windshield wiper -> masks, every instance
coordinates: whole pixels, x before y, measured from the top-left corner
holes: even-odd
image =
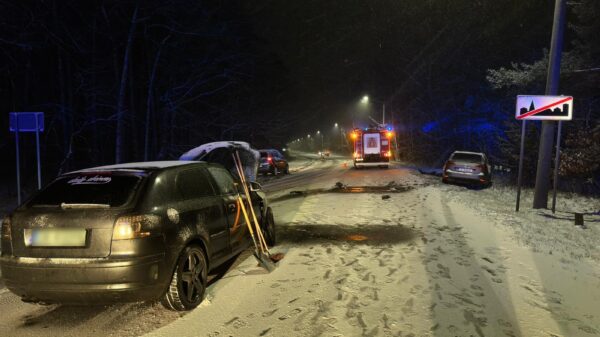
[[[67,209],[86,208],[110,208],[110,205],[108,204],[85,203],[64,203],[64,202],[59,206],[63,209]]]

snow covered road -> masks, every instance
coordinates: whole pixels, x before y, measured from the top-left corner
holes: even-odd
[[[210,285],[206,301],[197,309],[182,316],[152,304],[128,304],[97,308],[43,307],[20,303],[11,293],[0,293],[0,331],[9,336],[138,336],[441,336],[600,336],[600,257],[598,217],[588,216],[589,230],[575,229],[562,213],[553,219],[543,212],[525,211],[515,215],[511,191],[500,189],[475,190],[441,184],[436,177],[424,176],[399,164],[388,170],[353,170],[343,158],[323,161],[305,161],[290,175],[265,180],[264,187],[272,197],[280,244],[275,251],[284,251],[285,257],[275,271],[268,274],[258,266],[252,256],[244,253],[225,274]],[[331,189],[337,181],[348,186],[360,186],[350,194]],[[578,198],[576,204],[598,202]],[[573,206],[568,203],[559,205],[565,208]],[[530,202],[525,192],[524,203]]]

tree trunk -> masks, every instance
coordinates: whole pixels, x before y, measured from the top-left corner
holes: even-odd
[[[169,35],[162,41],[156,54],[152,68],[148,86],[147,101],[147,107],[145,119],[145,124],[144,147],[144,161],[148,161],[149,156],[150,128],[151,117],[153,105],[153,101],[154,83],[156,75],[156,72],[162,50],[162,48],[171,35]]]
[[[119,163],[123,160],[124,137],[125,129],[124,125],[125,121],[124,112],[124,108],[125,94],[128,71],[130,52],[137,20],[138,7],[137,4],[132,15],[131,23],[124,55],[121,75],[120,86],[118,96],[116,113],[117,123],[115,143],[115,163]]]

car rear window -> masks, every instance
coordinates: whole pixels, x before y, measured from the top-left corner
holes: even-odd
[[[265,158],[269,157],[269,153],[265,152],[260,152],[260,156],[261,158]]]
[[[119,207],[124,205],[135,192],[142,178],[141,176],[133,175],[116,175],[108,173],[85,173],[60,177],[45,188],[26,205],[31,206],[41,206],[43,205],[56,206],[63,204],[97,204],[108,205],[111,207]]]
[[[481,163],[482,161],[482,156],[479,154],[460,153],[456,153],[452,156],[451,160],[456,161],[466,162],[473,163]]]

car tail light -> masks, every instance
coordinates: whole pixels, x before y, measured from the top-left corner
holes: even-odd
[[[113,240],[122,240],[140,238],[149,237],[155,232],[158,227],[160,220],[160,216],[149,214],[151,215],[141,215],[125,216],[119,217],[115,223],[113,231]]]
[[[267,160],[270,164],[272,161],[272,157],[268,157]]]
[[[11,240],[11,222],[10,217],[6,216],[2,221],[1,228],[1,238],[4,239]]]
[[[476,166],[480,169],[481,169],[482,172],[487,173],[487,166],[482,164],[480,164]]]

